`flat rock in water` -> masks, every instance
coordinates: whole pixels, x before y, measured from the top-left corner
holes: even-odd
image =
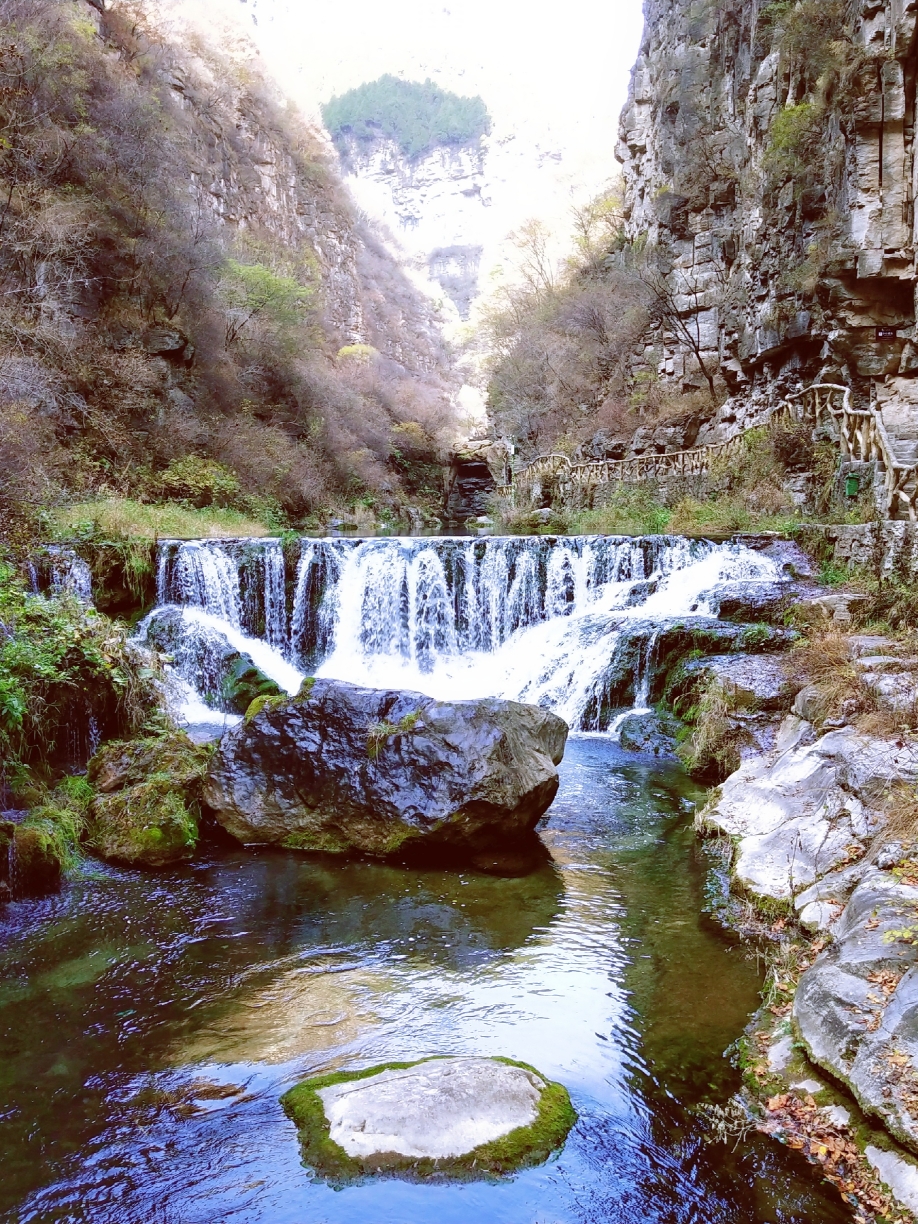
[[[476,1057],[435,1057],[408,1064],[391,1064],[348,1074],[331,1074],[304,1081],[288,1091],[280,1103],[297,1127],[304,1164],[336,1186],[373,1176],[401,1176],[413,1179],[490,1178],[545,1163],[563,1144],[577,1117],[565,1088],[542,1077],[533,1067],[503,1059]]]
[[[453,1058],[431,1060],[406,1069],[383,1071],[369,1078],[345,1082],[318,1090],[329,1124],[329,1135],[350,1157],[365,1157],[392,1152],[405,1157],[441,1159],[459,1157],[535,1121],[545,1082],[531,1071],[484,1058]]]

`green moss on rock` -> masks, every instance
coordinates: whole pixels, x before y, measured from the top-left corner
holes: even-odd
[[[389,1062],[355,1072],[336,1072],[306,1080],[289,1090],[281,1099],[282,1107],[297,1127],[304,1164],[313,1169],[332,1184],[344,1184],[375,1175],[395,1175],[414,1180],[424,1180],[434,1175],[455,1180],[475,1180],[509,1174],[519,1169],[542,1164],[561,1148],[578,1117],[564,1086],[548,1080],[529,1064],[507,1058],[494,1058],[495,1062],[526,1069],[545,1083],[534,1120],[530,1125],[516,1129],[459,1157],[434,1159],[397,1156],[394,1152],[355,1159],[330,1138],[328,1121],[319,1091],[330,1086],[367,1079],[389,1070],[409,1069],[434,1060],[428,1058],[406,1062]]]
[[[287,849],[316,852],[322,852],[338,854],[348,852],[352,847],[350,841],[342,835],[336,834],[333,830],[325,829],[319,829],[315,831],[300,831],[292,833],[283,840],[282,846]]]
[[[100,793],[91,805],[85,840],[91,850],[110,861],[157,868],[191,857],[197,844],[203,778],[212,753],[211,747],[196,745],[182,732],[175,731],[163,736],[103,746],[90,763],[88,775]]]
[[[167,778],[159,777],[112,794],[99,796],[94,802],[87,837],[87,845],[104,858],[117,862],[150,867],[159,867],[191,857],[198,839],[197,813],[187,806],[184,798]]]
[[[275,697],[286,698],[279,686],[257,667],[247,655],[240,655],[230,668],[221,685],[221,696],[227,708],[236,713],[245,714],[253,701],[261,697]]]
[[[289,699],[284,693],[279,695],[263,695],[255,698],[249,705],[245,712],[245,721],[249,722],[259,714],[266,709],[270,710],[279,706]]]

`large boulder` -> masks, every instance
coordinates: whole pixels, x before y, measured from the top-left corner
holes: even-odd
[[[205,799],[221,825],[240,841],[338,853],[359,852],[385,858],[424,849],[479,854],[524,843],[555,796],[568,727],[560,718],[541,708],[495,699],[443,703],[417,693],[368,689],[336,680],[307,680],[295,699],[269,698],[257,702],[242,724],[223,737],[205,783]]]
[[[801,977],[794,1001],[793,1022],[812,1060],[850,1088],[864,1112],[875,1116],[904,1145],[918,1152],[918,924],[918,882],[907,868],[892,872],[870,869],[858,885],[834,930],[835,941]]]

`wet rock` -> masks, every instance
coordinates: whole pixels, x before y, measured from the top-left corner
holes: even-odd
[[[62,865],[51,839],[40,829],[9,820],[1,820],[0,825],[0,904],[20,898],[46,895],[58,891],[62,878]]]
[[[182,675],[194,678],[196,689],[211,708],[227,713],[244,714],[253,700],[259,697],[280,694],[281,688],[260,670],[250,656],[235,649],[218,630],[205,623],[187,619],[179,606],[166,606],[157,610],[148,618],[145,628],[146,644],[169,656]]]
[[[741,709],[772,711],[786,709],[787,677],[782,661],[778,658],[740,654],[736,655],[714,655],[706,659],[690,660],[683,665],[685,679],[695,687],[716,679],[730,693],[734,706]]]
[[[812,729],[808,723],[792,715],[784,724],[775,752],[748,760],[725,781],[720,794],[699,819],[704,827],[738,840],[733,869],[739,885],[756,896],[789,901],[830,872],[859,857],[876,827],[875,811],[893,782],[918,780],[918,747],[910,743],[869,738],[849,728],[834,732],[808,743]]]
[[[835,930],[835,941],[801,977],[794,1002],[793,1021],[812,1061],[849,1087],[865,1113],[875,1115],[902,1144],[918,1152],[918,947],[907,934],[918,914],[918,886],[884,871],[870,870],[855,890]]]
[[[717,606],[719,617],[731,621],[781,623],[791,599],[787,583],[743,582],[733,582],[724,585],[718,589]]]
[[[682,725],[679,720],[668,715],[652,712],[644,714],[637,714],[629,717],[620,725],[619,740],[623,748],[660,758],[676,759],[677,737]]]
[[[205,797],[221,825],[240,841],[338,853],[355,851],[381,857],[436,851],[467,858],[526,843],[555,794],[568,729],[561,719],[539,708],[496,699],[442,703],[417,693],[368,689],[334,680],[307,681],[296,699],[269,699],[223,738],[205,783]]]
[[[436,1058],[413,1064],[382,1067],[344,1077],[328,1076],[305,1082],[286,1094],[281,1103],[299,1127],[305,1162],[326,1173],[349,1174],[392,1172],[410,1166],[413,1175],[471,1172],[487,1175],[494,1163],[501,1172],[542,1162],[561,1145],[576,1117],[566,1092],[560,1085],[550,1083],[530,1067],[490,1058]]]
[[[210,756],[209,749],[196,745],[181,731],[164,736],[104,745],[89,763],[88,777],[99,792],[89,810],[86,843],[93,852],[110,861],[152,868],[159,868],[191,857],[198,841],[203,779]]]

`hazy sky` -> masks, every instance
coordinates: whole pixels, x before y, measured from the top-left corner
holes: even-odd
[[[603,157],[612,146],[642,28],[641,0],[567,0],[541,4],[514,0],[287,0],[189,0],[215,16],[219,11],[242,15],[280,83],[304,109],[312,111],[327,97],[387,72],[422,79],[428,75],[448,88],[483,95],[500,129],[537,128],[547,139],[571,152],[591,145]]]

